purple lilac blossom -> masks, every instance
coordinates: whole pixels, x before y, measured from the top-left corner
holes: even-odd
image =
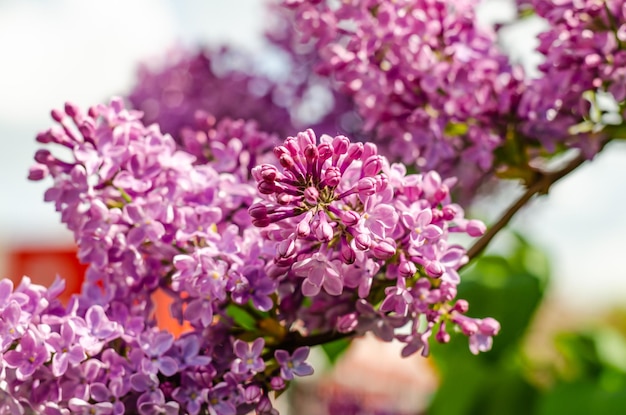
[[[336,4],[332,1],[305,2],[285,0],[281,2],[285,8],[292,10],[292,20],[299,33],[291,38],[300,44],[311,45],[320,53],[315,69],[319,75],[332,78],[336,89],[351,97],[364,122],[363,129],[372,132],[382,151],[391,158],[415,166],[421,171],[435,169],[445,177],[456,176],[461,180],[461,191],[470,192],[489,174],[494,162],[494,150],[502,144],[506,129],[505,123],[493,119],[503,119],[513,111],[523,88],[523,74],[520,68],[512,66],[505,55],[497,49],[495,34],[488,28],[478,26],[473,8],[478,1],[456,2],[433,0],[383,2],[374,0],[358,0]]]
[[[541,74],[538,78],[531,80],[521,99],[518,115],[522,121],[521,129],[525,134],[537,138],[549,152],[561,143],[580,147],[589,158],[595,154],[601,141],[594,134],[605,121],[592,116],[592,106],[600,110],[598,96],[606,94],[617,103],[622,117],[626,98],[625,78],[626,52],[622,46],[626,38],[626,11],[623,7],[623,2],[618,0],[599,1],[595,0],[567,1],[542,0],[517,1],[519,5],[531,6],[548,23],[549,29],[538,35],[539,45],[536,50],[545,56],[539,67]]]
[[[90,264],[82,292],[63,307],[56,298],[64,287],[59,279],[48,290],[25,279],[16,287],[4,281],[0,285],[2,337],[2,379],[15,405],[41,413],[75,411],[118,414],[135,407],[142,414],[208,411],[220,415],[257,411],[274,415],[268,393],[284,389],[293,377],[311,375],[307,347],[296,347],[292,341],[335,330],[354,335],[371,331],[385,340],[399,339],[411,346],[413,341],[395,331],[410,322],[420,338],[429,338],[433,327],[477,327],[466,331],[472,351],[486,351],[499,328],[493,319],[474,320],[463,315],[467,309],[455,305],[457,270],[467,260],[464,249],[447,243],[448,232],[464,232],[478,237],[485,227],[464,218],[463,210],[450,202],[451,179],[442,180],[438,173],[407,174],[401,165],[390,164],[371,143],[353,143],[345,136],[316,136],[311,129],[288,138],[267,157],[239,144],[264,137],[252,123],[227,121],[204,130],[208,152],[191,154],[155,126],[145,127],[138,112],[126,110],[118,98],[108,105],[101,105],[84,112],[71,104],[52,114],[57,126],[37,136],[41,143],[70,148],[73,160],[59,159],[49,150],[38,151],[35,180],[52,176],[55,182],[46,193],[77,240],[80,259]],[[172,315],[190,328],[178,339],[157,327],[151,294],[160,289],[173,298]],[[370,294],[385,287],[384,307],[371,302]],[[423,214],[415,222],[401,216],[408,207]],[[419,319],[428,318],[428,329],[417,333]],[[422,343],[412,350],[427,353],[427,344]],[[247,222],[233,219],[249,211]],[[438,333],[435,340],[448,341]]]

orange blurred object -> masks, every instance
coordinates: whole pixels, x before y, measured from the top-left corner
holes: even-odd
[[[59,298],[66,305],[72,294],[79,293],[83,282],[88,265],[80,263],[77,257],[75,246],[25,246],[9,249],[7,257],[7,273],[3,276],[7,276],[18,286],[23,276],[28,276],[33,283],[49,287],[58,275],[66,281],[66,288]],[[161,329],[168,330],[177,337],[192,328],[188,325],[181,325],[170,315],[169,308],[172,301],[163,291],[158,290],[151,296],[156,306],[156,317],[158,325]]]
[[[76,255],[76,248],[72,246],[27,246],[9,249],[7,259],[7,275],[16,285],[20,283],[23,276],[29,276],[33,283],[49,287],[58,275],[66,281],[66,290],[58,297],[65,305],[73,293],[79,293],[84,279],[87,265],[79,262]]]

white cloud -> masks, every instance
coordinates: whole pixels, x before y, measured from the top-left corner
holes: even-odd
[[[0,5],[0,57],[3,62],[0,78],[0,122],[25,123],[46,115],[52,107],[61,107],[65,100],[72,100],[82,105],[89,105],[106,99],[111,95],[121,93],[131,84],[137,59],[155,54],[174,41],[175,27],[167,2],[157,0],[137,0],[130,2],[122,0],[99,1],[61,0],[53,2],[12,1]]]

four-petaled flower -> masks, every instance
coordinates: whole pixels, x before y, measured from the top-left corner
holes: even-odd
[[[299,347],[291,355],[285,350],[280,349],[275,351],[275,357],[280,366],[280,373],[282,378],[286,380],[290,380],[294,379],[294,376],[307,376],[313,374],[313,367],[309,365],[306,361],[309,354],[309,347]]]

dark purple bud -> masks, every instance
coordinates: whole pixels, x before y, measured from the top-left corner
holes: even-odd
[[[262,219],[267,217],[268,215],[267,207],[262,203],[256,202],[258,203],[255,203],[251,206],[250,207],[248,211],[251,216],[256,219]]]
[[[264,182],[260,182],[256,185],[260,193],[265,194],[269,194],[278,193],[279,189],[273,182],[269,182],[263,181]]]
[[[460,300],[457,300],[452,309],[453,310],[458,312],[462,314],[465,314],[469,309],[469,302],[463,299],[458,299]]]
[[[436,334],[436,340],[440,343],[448,343],[450,340],[450,336],[447,332],[445,328],[445,322],[442,322],[439,329]]]
[[[253,218],[252,223],[255,227],[266,227],[270,225],[271,221],[269,217],[259,219]]]
[[[356,255],[354,251],[345,240],[342,242],[340,254],[341,260],[346,264],[350,264],[354,263],[356,259]]]
[[[48,167],[42,164],[36,164],[29,169],[28,179],[31,180],[35,181],[44,179],[48,174],[49,172]]]
[[[64,107],[65,113],[69,116],[74,119],[78,116],[80,112],[79,108],[75,104],[68,102],[66,102]]]
[[[82,122],[78,128],[82,136],[86,138],[91,138],[93,137],[95,132],[95,128],[91,119],[88,119],[83,122]]]
[[[37,142],[45,144],[49,143],[54,141],[54,138],[50,131],[48,130],[37,134],[36,139]]]
[[[319,157],[320,160],[324,161],[331,157],[333,155],[333,151],[329,144],[325,143],[321,143],[317,148],[318,149]]]
[[[61,110],[55,109],[54,108],[51,112],[51,117],[57,122],[61,122],[65,117],[65,112],[64,114]]]
[[[287,169],[293,169],[295,165],[295,162],[292,157],[288,154],[284,154],[280,156],[279,161],[282,166]]]
[[[454,219],[457,214],[457,209],[453,206],[455,205],[447,205],[442,208],[443,218],[444,220],[449,221],[453,219]]]
[[[263,180],[272,182],[276,180],[276,179],[279,174],[278,170],[275,166],[269,165],[262,165],[260,171],[260,176]]]
[[[47,164],[54,161],[54,159],[52,156],[50,151],[45,149],[41,149],[36,151],[34,158],[36,162],[43,164]]]
[[[312,144],[310,144],[304,149],[304,154],[308,162],[312,163],[314,162],[318,159],[319,155],[318,149],[316,145]]]

